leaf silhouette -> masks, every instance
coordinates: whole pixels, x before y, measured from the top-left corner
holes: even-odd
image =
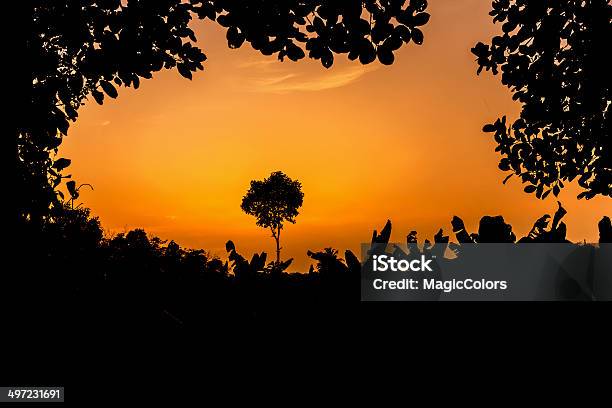
[[[118,95],[118,93],[115,87],[110,82],[106,81],[101,81],[100,84],[102,88],[107,95],[112,98],[116,98]]]

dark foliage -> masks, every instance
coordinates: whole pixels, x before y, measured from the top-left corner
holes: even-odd
[[[429,14],[425,12],[427,0],[344,0],[334,1],[314,0],[310,1],[290,0],[284,1],[272,0],[239,1],[223,0],[203,1],[197,13],[213,19],[223,26],[228,28],[227,35],[229,48],[239,48],[246,40],[255,49],[266,55],[276,54],[281,61],[286,57],[294,61],[304,58],[307,50],[309,57],[320,61],[325,68],[331,67],[334,61],[334,54],[348,54],[348,58],[367,65],[377,59],[382,63],[388,65],[394,62],[394,52],[410,40],[419,45],[423,43],[423,34],[419,27],[425,25],[429,20]]]
[[[605,216],[598,224],[599,234],[599,243],[612,243],[612,223],[609,217]]]
[[[196,39],[188,24],[191,19],[191,6],[178,0],[147,2],[131,1],[123,6],[119,0],[113,1],[78,0],[63,2],[35,1],[32,5],[32,30],[27,46],[27,51],[32,62],[31,103],[27,117],[17,128],[17,166],[20,216],[36,221],[48,215],[50,205],[61,205],[61,192],[54,190],[66,176],[61,174],[71,163],[66,158],[52,159],[68,130],[70,121],[76,120],[79,109],[89,95],[101,105],[106,97],[114,98],[118,96],[117,87],[122,85],[138,88],[141,78],[152,78],[152,73],[165,68],[177,68],[182,75],[191,77],[191,72],[203,68],[202,63],[207,57],[191,43]],[[72,195],[74,188],[69,190]]]
[[[507,123],[505,116],[484,127],[484,131],[493,133],[497,146],[496,150],[502,155],[499,168],[517,175],[527,185],[524,190],[543,199],[552,193],[557,196],[567,181],[577,180],[584,190],[577,197],[589,199],[597,195],[612,196],[612,164],[610,103],[612,103],[609,49],[612,31],[612,6],[608,0],[557,0],[553,1],[535,0],[493,0],[491,15],[496,23],[502,24],[503,34],[494,37],[489,45],[480,42],[471,50],[478,58],[478,73],[485,69],[496,75],[501,71],[501,82],[511,90],[514,100],[520,101],[522,108],[520,117],[511,124]]]
[[[286,335],[288,327],[318,328],[327,327],[342,330],[348,326],[377,322],[393,310],[394,324],[417,317],[426,311],[413,303],[381,309],[381,305],[359,303],[361,267],[369,267],[370,257],[363,265],[351,251],[345,251],[343,260],[333,248],[307,252],[314,264],[308,273],[285,273],[288,262],[266,264],[266,253],[258,253],[249,258],[240,254],[232,241],[227,242],[228,262],[223,261],[202,250],[185,249],[172,241],[167,243],[138,229],[105,238],[98,219],[90,216],[88,209],[67,205],[53,209],[54,213],[39,229],[30,224],[24,225],[23,234],[28,238],[11,254],[19,262],[3,269],[0,302],[0,313],[12,332],[6,336],[21,365],[29,350],[36,349],[35,363],[24,367],[44,366],[53,371],[49,377],[57,384],[57,367],[66,367],[69,359],[73,360],[69,369],[78,376],[87,371],[97,372],[104,366],[115,375],[136,350],[152,349],[147,357],[154,364],[159,364],[159,352],[169,353],[172,359],[184,349],[200,350],[208,357],[215,355],[225,362],[228,356],[217,349],[204,346],[203,342],[238,344],[231,352],[257,354],[260,350],[256,343],[262,334],[283,331],[282,337],[272,340],[294,345],[296,339]],[[434,237],[435,246],[426,241],[421,250],[416,244],[418,236],[414,230],[407,235],[408,254],[395,247],[394,255],[399,259],[431,254],[441,260],[444,247],[461,254],[462,231],[457,231],[457,243],[452,243],[441,229]],[[509,225],[500,217],[484,217],[477,233],[463,232],[475,242],[506,242],[514,239]],[[559,227],[550,227],[540,220],[526,239],[531,242],[559,242],[563,237]],[[372,245],[375,252],[390,242],[391,224],[389,220],[380,233],[373,233]],[[612,226],[605,216],[599,224],[600,242],[612,242]],[[437,318],[463,321],[463,315],[446,308]],[[440,292],[423,290],[423,300],[437,300]],[[462,226],[463,222],[455,217],[452,226]],[[320,342],[330,348],[323,336]],[[183,358],[192,359],[190,352]]]
[[[167,243],[138,229],[105,238],[98,219],[90,216],[89,209],[66,206],[38,233],[32,232],[29,247],[20,249],[22,264],[19,272],[20,282],[29,282],[23,287],[15,286],[9,297],[17,301],[21,289],[27,289],[33,312],[40,314],[42,310],[60,312],[59,307],[67,307],[62,316],[75,316],[80,324],[115,330],[144,327],[181,328],[187,330],[205,330],[205,325],[215,322],[237,324],[259,319],[274,319],[294,313],[298,316],[317,316],[321,313],[331,313],[327,306],[350,307],[358,302],[361,261],[350,251],[346,251],[343,259],[338,256],[338,251],[332,248],[306,253],[315,262],[308,273],[286,273],[290,260],[279,265],[275,262],[266,263],[266,253],[254,254],[249,260],[240,254],[232,241],[227,242],[228,261],[224,262],[202,250],[184,249],[173,241]],[[458,253],[464,243],[516,242],[511,226],[501,216],[493,217],[486,216],[481,219],[478,232],[469,234],[460,218],[454,216],[452,223],[457,243],[450,242],[441,229],[434,237],[435,246],[427,240],[421,250],[417,245],[417,234],[414,230],[405,238],[411,255],[430,252],[442,259],[446,246]],[[560,206],[548,226],[549,215],[539,218],[529,234],[517,242],[566,242],[564,225],[561,221],[566,211]],[[387,221],[380,234],[374,232],[372,240],[372,254],[385,250],[390,238],[391,222]],[[607,216],[599,222],[600,242],[612,242],[612,227]],[[395,250],[398,257],[407,256],[398,246]]]

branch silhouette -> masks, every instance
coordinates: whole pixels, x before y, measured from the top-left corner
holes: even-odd
[[[501,72],[501,82],[513,93],[513,99],[520,102],[522,109],[519,118],[512,123],[507,122],[506,116],[497,119],[494,123],[485,125],[482,131],[492,133],[502,158],[499,164],[501,170],[510,173],[504,182],[516,174],[525,185],[524,191],[544,200],[552,192],[556,197],[567,183],[576,179],[583,190],[577,197],[589,199],[599,195],[612,197],[612,162],[610,105],[612,101],[608,38],[612,21],[612,4],[606,0],[595,0],[584,2],[569,0],[547,1],[493,0],[491,14],[494,22],[502,24],[503,34],[493,37],[490,44],[478,43],[471,51],[477,56],[478,74],[484,69],[497,75]]]

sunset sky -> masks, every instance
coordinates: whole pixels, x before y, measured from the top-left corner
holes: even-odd
[[[501,185],[505,174],[496,168],[499,160],[492,137],[481,132],[483,125],[506,113],[512,120],[519,111],[508,90],[488,72],[476,77],[476,65],[469,49],[479,41],[487,41],[498,31],[488,15],[490,0],[441,0],[429,2],[430,22],[424,27],[425,45],[406,44],[397,52],[394,65],[385,67],[376,62],[365,67],[340,55],[329,71],[311,59],[294,63],[260,55],[247,44],[237,50],[228,49],[224,29],[209,21],[193,23],[199,45],[209,58],[190,82],[174,71],[164,71],[143,82],[138,90],[121,88],[117,100],[107,100],[102,107],[92,101],[82,108],[59,153],[73,160],[69,172],[81,183],[91,183],[96,190],[82,192],[82,202],[101,218],[103,226],[110,234],[138,227],[187,247],[203,248],[225,258],[224,243],[231,238],[244,256],[263,250],[274,256],[274,242],[269,231],[257,227],[253,218],[241,212],[240,202],[252,179],[262,179],[278,169],[302,182],[305,199],[296,224],[286,226],[282,236],[283,258],[295,257],[291,270],[305,271],[311,263],[305,252],[329,247],[358,252],[360,242],[369,242],[373,229],[380,229],[388,218],[393,222],[392,240],[404,242],[409,231],[418,230],[420,240],[431,238],[440,226],[452,237],[450,220],[454,214],[463,218],[469,230],[476,230],[480,216],[501,214],[519,237],[527,233],[537,217],[557,210],[554,196],[542,201],[523,192],[517,179]],[[569,240],[597,240],[597,221],[612,212],[609,197],[577,201],[578,188],[570,186],[559,197],[566,209]]]

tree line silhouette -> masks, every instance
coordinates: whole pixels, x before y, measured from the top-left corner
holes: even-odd
[[[31,256],[23,260],[24,270],[36,272],[39,294],[53,308],[53,299],[61,294],[70,306],[71,313],[77,313],[85,324],[103,327],[152,327],[187,330],[202,330],[211,322],[250,322],[257,318],[270,319],[321,313],[350,307],[359,301],[359,286],[362,261],[348,249],[342,258],[336,249],[330,248],[306,252],[313,263],[308,271],[289,273],[284,271],[290,262],[266,264],[267,253],[263,252],[247,256],[240,253],[239,247],[231,241],[226,243],[227,259],[223,260],[203,250],[183,248],[173,241],[167,242],[140,229],[105,237],[99,219],[92,216],[87,208],[76,208],[66,205],[53,223],[44,224],[40,242],[33,242],[29,249]],[[477,232],[468,231],[459,217],[453,217],[451,222],[455,243],[440,229],[431,242],[425,239],[425,247],[435,244],[445,244],[455,251],[464,243],[491,243],[496,242],[567,243],[565,225],[562,221],[565,211],[560,205],[554,216],[545,215],[538,219],[527,235],[517,240],[511,226],[500,216],[482,216]],[[380,232],[374,230],[371,244],[389,245],[392,225],[388,220]],[[603,217],[598,226],[600,243],[612,242],[612,225],[609,217]],[[408,248],[417,244],[417,231],[411,231],[406,238]]]

